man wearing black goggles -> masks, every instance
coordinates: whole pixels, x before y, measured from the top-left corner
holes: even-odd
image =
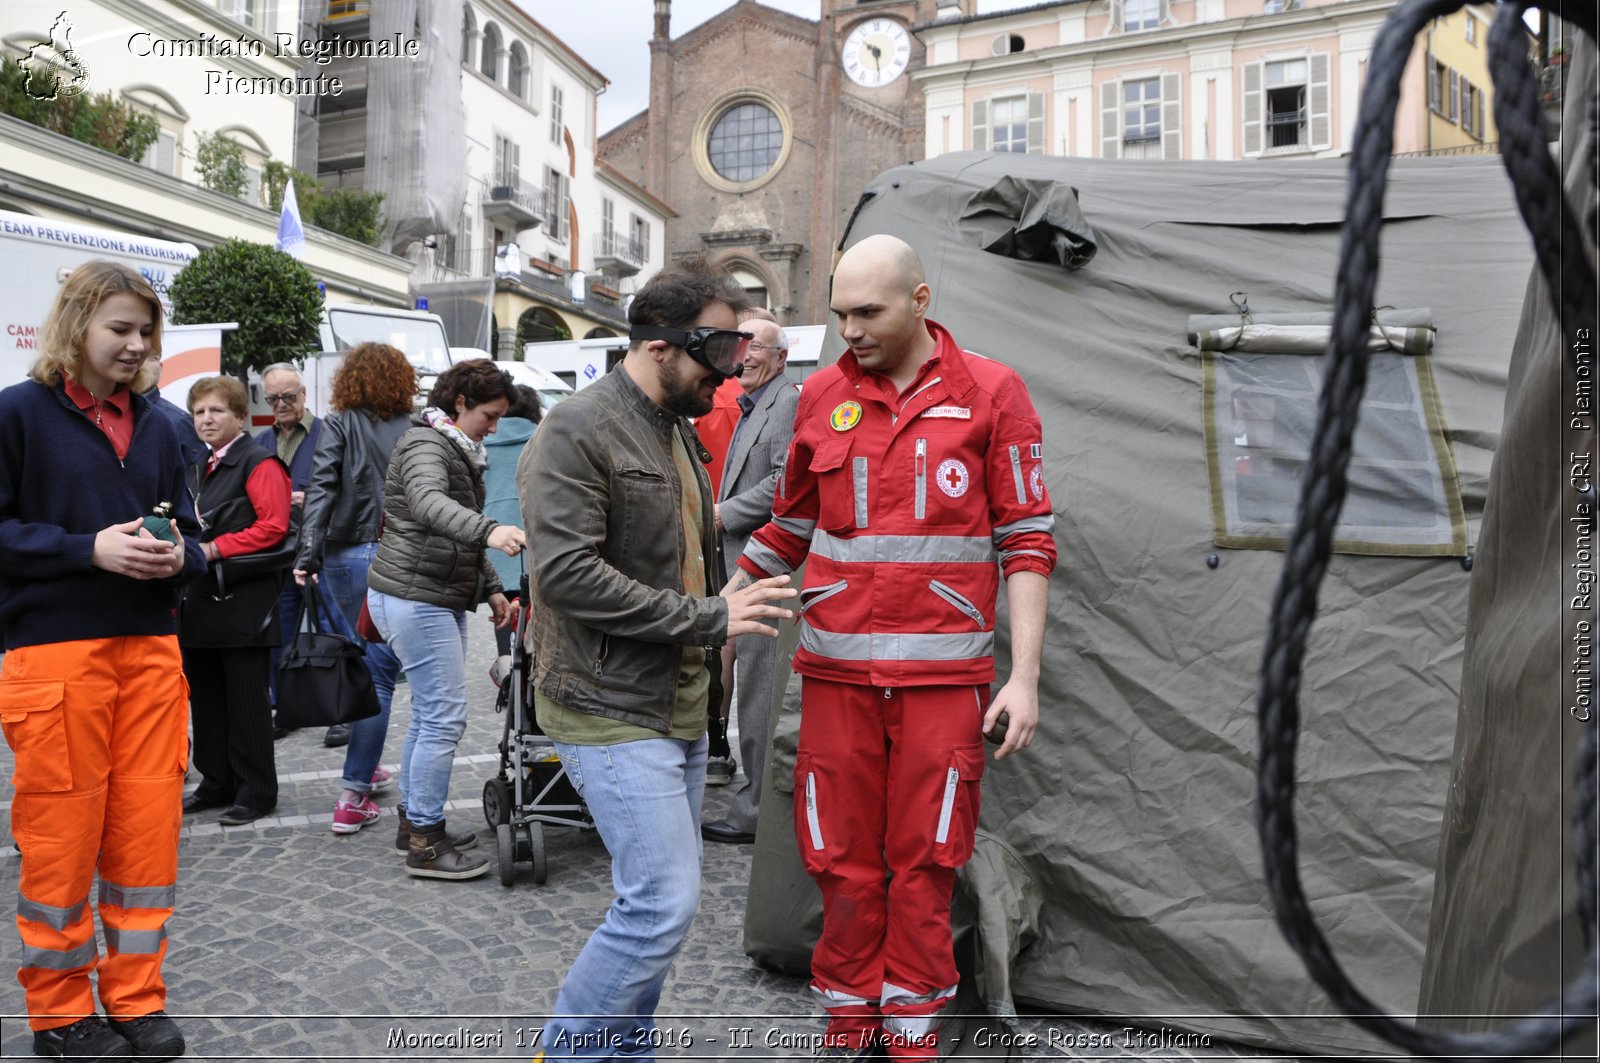
[[[684,349],[694,361],[725,378],[738,377],[743,371],[743,361],[749,345],[754,337],[752,333],[722,328],[698,327],[687,331],[661,326],[637,324],[630,328],[629,341],[650,340],[662,340]]]

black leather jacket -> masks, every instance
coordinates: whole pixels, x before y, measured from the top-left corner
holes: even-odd
[[[568,709],[640,725],[662,733],[669,731],[684,646],[719,646],[726,640],[727,601],[719,596],[712,490],[702,463],[710,458],[687,422],[658,406],[620,369],[552,408],[523,452],[516,474],[528,539],[535,678],[539,691]],[[702,537],[699,543],[685,544],[680,513],[682,486],[672,454],[672,432],[681,432],[689,454],[701,461],[695,467],[702,500]],[[686,549],[701,550],[710,584],[706,598],[685,595],[681,570]]]
[[[310,572],[319,571],[326,545],[343,546],[378,541],[381,528],[386,470],[396,443],[412,424],[406,412],[380,421],[364,410],[334,411],[323,419],[322,429],[312,461],[312,470],[307,484],[300,547],[294,567]]]

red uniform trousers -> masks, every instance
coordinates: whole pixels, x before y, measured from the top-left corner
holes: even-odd
[[[64,1026],[96,1011],[90,973],[98,968],[99,995],[106,1014],[123,1020],[164,1009],[166,988],[160,971],[166,950],[166,925],[174,903],[186,747],[187,691],[176,636],[144,636],[82,640],[9,650],[0,669],[0,720],[15,759],[12,831],[22,852],[17,920],[23,948],[19,973],[32,1029]],[[106,947],[104,959],[98,953],[89,901],[96,870],[100,879],[97,901]]]
[[[883,1029],[892,1059],[925,1060],[937,1058],[937,1013],[954,997],[957,981],[949,914],[956,871],[973,853],[985,756],[981,730],[987,686],[924,686],[889,689],[804,678],[795,783],[795,825],[802,858],[823,896],[824,925],[812,958],[812,988],[829,1014],[828,1043],[859,1047]]]

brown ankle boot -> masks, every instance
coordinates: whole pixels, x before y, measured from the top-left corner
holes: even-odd
[[[411,876],[458,880],[475,878],[489,871],[489,861],[481,857],[467,857],[459,853],[451,842],[445,823],[441,822],[427,829],[410,828],[408,854],[406,860],[406,873]]]
[[[402,853],[409,852],[410,825],[404,807],[397,808],[398,826],[395,847],[396,851]],[[478,838],[474,831],[450,832],[451,845],[458,851],[474,849],[478,844]]]

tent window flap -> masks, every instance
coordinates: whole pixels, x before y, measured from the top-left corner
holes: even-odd
[[[1190,342],[1202,349],[1204,362],[1204,422],[1216,545],[1244,549],[1284,549],[1291,534],[1316,426],[1318,400],[1327,363],[1325,317],[1281,318],[1242,325],[1239,319],[1190,318]],[[1368,378],[1348,471],[1349,485],[1333,547],[1338,553],[1465,556],[1467,532],[1455,463],[1447,439],[1429,354],[1434,333],[1427,313],[1397,311],[1392,319],[1375,323],[1370,344]]]

